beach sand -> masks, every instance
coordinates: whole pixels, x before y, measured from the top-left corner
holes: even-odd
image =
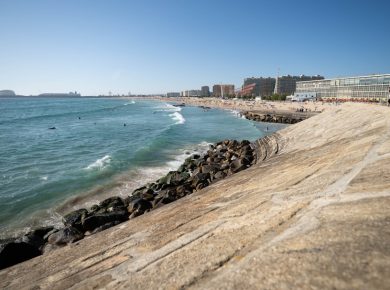
[[[237,99],[206,98],[183,97],[173,98],[159,97],[155,97],[152,99],[169,102],[183,103],[187,105],[200,106],[204,106],[208,107],[226,109],[242,111],[255,111],[284,112],[282,111],[291,112],[295,112],[300,109],[309,112],[321,112],[325,110],[337,106],[333,103],[317,102],[285,102],[277,101],[273,102],[269,101],[249,101]]]

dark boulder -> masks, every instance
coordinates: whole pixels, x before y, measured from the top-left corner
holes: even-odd
[[[82,231],[81,220],[87,216],[88,215],[88,211],[85,209],[79,209],[65,215],[63,218],[63,222],[65,226],[71,226],[77,228],[77,229]]]
[[[43,237],[37,235],[32,232],[29,233],[15,240],[15,242],[22,242],[30,245],[39,250],[41,250],[45,243],[45,241],[43,238]]]
[[[98,213],[90,216],[84,219],[82,222],[83,229],[86,231],[92,231],[97,228],[107,223],[118,221],[118,222],[122,222],[128,219],[128,214],[126,210],[122,210],[118,211],[103,213]]]
[[[190,178],[190,174],[187,172],[183,172],[181,173],[177,172],[174,174],[173,175],[171,180],[172,184],[177,185],[184,183],[186,180]]]
[[[71,226],[68,226],[52,234],[48,237],[48,243],[53,244],[51,245],[63,246],[77,241],[83,238],[84,234],[75,228]]]
[[[50,232],[54,230],[54,227],[52,226],[48,226],[46,227],[42,227],[32,230],[29,234],[35,235],[42,238],[43,240],[45,236]]]
[[[99,203],[99,206],[103,208],[108,208],[113,207],[115,208],[119,207],[123,207],[125,206],[124,201],[119,197],[115,196],[106,199]]]
[[[136,199],[129,203],[129,205],[127,209],[128,213],[132,214],[132,213],[136,211],[139,213],[143,213],[147,210],[151,209],[152,208],[152,204],[148,201],[144,199],[140,198],[138,199]]]
[[[154,200],[155,194],[153,190],[149,190],[151,191],[146,191],[143,193],[142,193],[140,197],[145,200],[150,201]]]
[[[198,188],[198,185],[200,184],[204,185],[202,186],[208,185],[208,179],[210,178],[210,174],[208,173],[199,173],[191,177],[191,184],[193,188]]]
[[[176,194],[176,192],[171,189],[167,189],[159,192],[152,204],[152,206],[154,209],[157,205],[168,204],[176,200],[177,199]]]
[[[24,261],[28,260],[37,256],[41,255],[41,251],[36,247],[28,243],[22,242],[17,242],[13,241],[15,242],[11,242],[1,245],[0,246],[0,269],[3,269]]]
[[[241,147],[242,146],[250,145],[252,143],[248,140],[242,140],[240,143]]]

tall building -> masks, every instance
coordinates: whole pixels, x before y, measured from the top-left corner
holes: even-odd
[[[253,96],[262,96],[260,97],[270,96],[273,94],[275,86],[275,82],[276,82],[275,78],[269,78],[271,77],[266,78],[260,77],[259,78],[251,77],[252,78],[248,78],[244,79],[244,87],[248,86],[249,85],[255,84],[255,86],[252,92]]]
[[[318,80],[297,82],[296,87],[296,94],[312,93],[316,95],[317,99],[321,99],[325,100],[330,99],[337,99],[343,101],[361,101],[384,102],[388,102],[390,98],[390,74],[382,74],[380,75],[360,76]]]
[[[210,95],[210,91],[208,86],[203,86],[201,87],[202,97],[209,97]]]
[[[234,86],[235,85],[229,84],[218,84],[213,86],[213,96],[216,97],[231,97],[235,95]]]
[[[290,95],[294,93],[296,89],[296,82],[300,81],[304,81],[319,80],[324,79],[324,77],[319,75],[313,76],[307,76],[303,75],[299,76],[292,76],[289,75],[285,76],[277,77],[275,83],[274,94],[286,95]]]
[[[242,87],[242,89],[238,92],[238,96],[243,97],[255,97],[256,95],[255,93],[256,85],[255,83],[251,83],[251,84],[246,85]]]

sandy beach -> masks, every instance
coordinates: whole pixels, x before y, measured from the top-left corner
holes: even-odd
[[[215,108],[228,109],[242,111],[266,111],[273,112],[277,111],[280,112],[284,111],[289,112],[295,112],[298,110],[302,109],[306,112],[321,112],[329,108],[335,107],[337,105],[333,103],[317,102],[285,102],[257,101],[251,101],[236,99],[231,99],[211,98],[213,97],[206,98],[184,97],[173,98],[161,97],[154,97],[153,99],[162,101],[169,102],[183,103],[187,105],[199,106],[203,106]]]

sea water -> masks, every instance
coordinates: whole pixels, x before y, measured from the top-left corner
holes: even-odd
[[[34,227],[61,224],[61,216],[65,213],[78,208],[91,206],[99,201],[112,195],[127,196],[136,188],[148,182],[154,181],[171,170],[176,170],[186,157],[196,152],[201,153],[208,149],[209,144],[225,139],[254,140],[279,129],[281,125],[256,123],[242,118],[236,112],[217,109],[206,110],[196,107],[176,107],[169,103],[142,100],[103,98],[82,98],[66,99],[10,98],[0,100],[0,238],[18,235]]]

